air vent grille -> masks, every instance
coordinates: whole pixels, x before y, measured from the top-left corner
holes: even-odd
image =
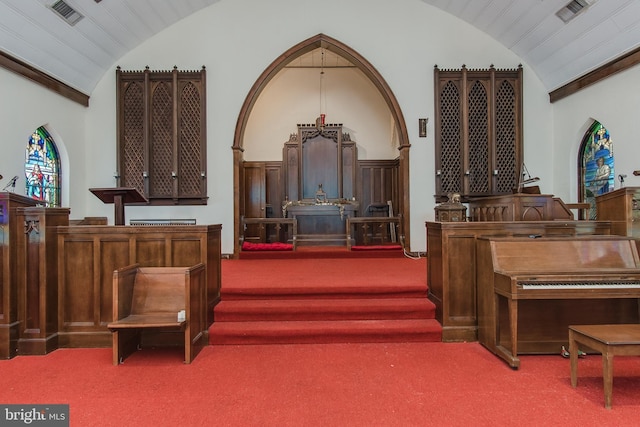
[[[72,26],[81,20],[84,16],[78,12],[72,7],[63,0],[59,0],[52,4],[50,7],[53,11],[70,25]]]
[[[594,3],[597,0],[572,0],[572,1],[559,10],[556,14],[562,21],[566,23],[581,13]]]

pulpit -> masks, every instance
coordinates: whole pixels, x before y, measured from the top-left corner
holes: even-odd
[[[640,187],[625,187],[600,195],[596,197],[597,217],[598,220],[606,220],[612,222],[612,234],[625,236],[640,237],[640,205],[638,201],[640,200]]]
[[[20,224],[16,214],[16,209],[23,207],[36,206],[38,201],[21,195],[9,192],[0,192],[0,236],[2,240],[0,247],[0,272],[2,279],[0,286],[0,359],[7,359],[15,356],[17,351],[19,331],[18,310],[18,268],[16,262],[18,252],[17,237],[19,233],[23,233],[22,224]]]
[[[89,190],[104,203],[107,204],[113,203],[115,208],[114,223],[116,225],[125,225],[124,207],[126,204],[141,203],[145,203],[149,201],[135,188],[130,188],[116,187],[114,188],[92,188]]]
[[[473,199],[469,200],[470,221],[476,222],[487,221],[539,221],[562,220],[573,220],[574,216],[570,209],[561,199],[549,194],[538,194],[516,193],[503,195],[486,197]]]

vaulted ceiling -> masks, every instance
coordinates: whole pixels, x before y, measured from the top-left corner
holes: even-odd
[[[0,51],[17,59],[86,94],[90,94],[97,83],[119,58],[142,42],[176,22],[220,0],[63,0],[83,17],[72,27],[50,8],[58,0],[0,0]],[[422,0],[471,24],[494,38],[518,55],[535,71],[550,92],[614,59],[640,48],[640,0],[573,0],[571,9],[581,9],[566,23],[556,15],[571,0]],[[58,8],[72,19],[76,16],[63,6]]]

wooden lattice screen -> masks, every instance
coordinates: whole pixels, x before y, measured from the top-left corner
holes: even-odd
[[[436,66],[434,71],[435,91],[435,125],[436,201],[445,201],[449,193],[460,193],[464,199],[510,193],[518,187],[522,163],[522,67],[512,70],[496,70],[493,66],[486,70],[468,70],[465,66],[455,70],[441,70]]]
[[[149,203],[155,205],[180,204],[207,204],[206,175],[206,107],[205,68],[199,71],[180,71],[175,67],[170,71],[151,71],[148,67],[142,71],[123,71],[118,67],[116,73],[117,81],[118,165],[118,185],[122,187],[132,187],[137,189],[149,199]]]

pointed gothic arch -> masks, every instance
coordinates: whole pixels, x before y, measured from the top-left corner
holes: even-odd
[[[318,34],[292,47],[273,61],[258,78],[250,90],[240,111],[235,130],[233,147],[234,169],[234,255],[238,255],[239,249],[240,217],[240,173],[244,150],[243,145],[244,133],[252,110],[257,100],[269,81],[273,78],[288,64],[295,59],[318,48],[322,48],[333,52],[346,59],[354,65],[370,80],[380,93],[388,107],[397,127],[399,144],[399,188],[400,212],[403,222],[402,226],[405,234],[405,245],[410,246],[409,166],[409,152],[410,146],[407,128],[399,103],[388,85],[380,73],[360,54],[348,46],[334,39],[323,34]]]
[[[613,145],[609,132],[606,127],[597,120],[594,120],[584,135],[578,151],[578,175],[579,193],[578,197],[579,201],[589,203],[591,207],[588,214],[588,218],[580,218],[582,219],[597,220],[596,197],[597,196],[614,190],[615,181]]]
[[[34,130],[30,136],[25,151],[25,162],[24,166],[25,180],[25,194],[29,197],[39,201],[49,207],[61,207],[60,163],[60,158],[58,149],[55,141],[44,125]]]

